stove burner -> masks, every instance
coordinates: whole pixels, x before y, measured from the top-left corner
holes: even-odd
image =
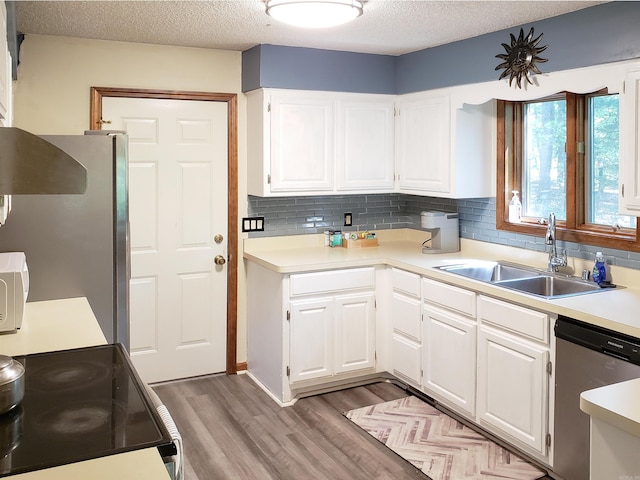
[[[60,440],[84,441],[84,436],[92,435],[97,431],[110,430],[123,424],[127,417],[126,407],[114,400],[110,402],[95,400],[97,401],[84,401],[69,405],[61,409],[57,407],[47,410],[39,415],[35,421],[42,433]]]
[[[49,427],[52,433],[58,433],[64,435],[71,434],[75,434],[92,431],[105,425],[110,420],[110,413],[101,408],[88,406],[72,410],[66,410],[61,412],[51,423]]]
[[[66,392],[88,388],[103,381],[114,374],[113,369],[105,367],[104,363],[89,360],[85,360],[80,362],[59,362],[52,365],[47,365],[29,372],[27,383],[28,388],[51,394],[51,393]]]

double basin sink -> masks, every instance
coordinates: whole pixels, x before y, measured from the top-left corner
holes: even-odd
[[[553,273],[522,265],[506,262],[473,261],[462,264],[448,265],[436,267],[440,270],[521,292],[548,298],[557,298],[598,292],[606,290],[597,284],[577,277]]]

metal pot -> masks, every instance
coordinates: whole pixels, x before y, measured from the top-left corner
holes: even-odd
[[[19,404],[23,398],[24,394],[24,374],[25,370],[23,365],[11,357],[4,355],[0,355],[0,414],[7,412]]]

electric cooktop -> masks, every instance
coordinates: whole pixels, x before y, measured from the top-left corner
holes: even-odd
[[[173,446],[170,436],[152,403],[123,346],[119,344],[99,346],[13,357],[25,366],[25,396],[16,408],[0,416],[0,477],[22,473],[144,448],[157,447],[169,452]]]

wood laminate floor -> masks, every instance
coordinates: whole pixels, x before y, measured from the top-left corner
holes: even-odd
[[[156,392],[168,408],[183,438],[185,454],[185,480],[245,479],[250,480],[287,480],[328,479],[332,480],[417,479],[424,480],[429,478],[344,417],[342,412],[406,396],[407,392],[391,383],[378,383],[301,399],[291,407],[281,408],[270,398],[246,375],[221,375],[197,378],[153,386]]]

